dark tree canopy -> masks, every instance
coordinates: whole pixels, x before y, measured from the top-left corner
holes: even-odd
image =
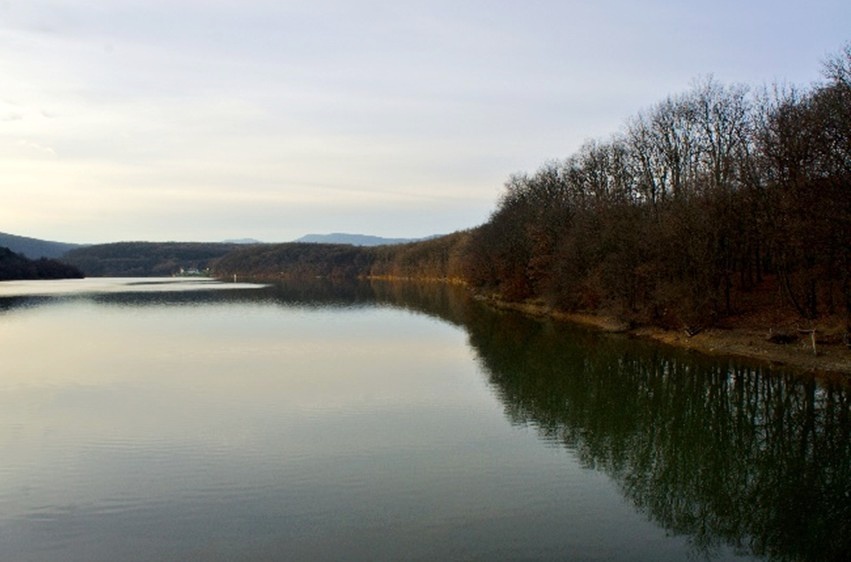
[[[31,260],[4,247],[0,247],[0,281],[15,280],[28,280],[74,278],[83,278],[83,273],[76,268],[53,259],[41,258],[37,260]]]

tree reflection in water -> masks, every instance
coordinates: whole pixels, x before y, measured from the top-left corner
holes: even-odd
[[[545,440],[557,442],[574,451],[585,467],[607,473],[636,508],[673,533],[687,535],[699,555],[710,556],[721,545],[777,560],[845,560],[851,549],[851,411],[848,388],[785,372],[719,359],[711,359],[621,337],[594,334],[559,324],[496,312],[440,287],[376,286],[377,298],[442,317],[466,328],[473,346],[512,423],[535,426]]]

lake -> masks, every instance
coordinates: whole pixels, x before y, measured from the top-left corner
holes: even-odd
[[[5,560],[823,560],[841,559],[851,548],[851,405],[848,389],[787,372],[724,359],[711,359],[643,342],[493,310],[452,286],[379,283],[222,284],[200,279],[90,279],[86,280],[0,283],[0,559]]]

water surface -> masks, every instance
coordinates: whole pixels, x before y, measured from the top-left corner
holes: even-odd
[[[0,451],[0,559],[19,560],[436,560],[529,560],[838,559],[849,546],[849,399],[846,391],[787,373],[673,352],[655,346],[492,311],[450,288],[366,283],[341,286],[323,282],[270,286],[218,284],[203,280],[148,280],[0,283]]]

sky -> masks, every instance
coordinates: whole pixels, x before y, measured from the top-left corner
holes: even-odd
[[[755,88],[778,82],[806,87],[821,79],[822,62],[851,40],[851,2],[826,0],[668,0],[435,0],[429,1],[291,0],[0,0],[0,232],[66,242],[95,243],[129,240],[218,241],[242,237],[282,243],[309,233],[343,232],[414,238],[466,229],[487,221],[510,174],[533,171],[549,160],[570,156],[587,140],[611,137],[634,115],[710,74],[724,84],[745,84]]]

